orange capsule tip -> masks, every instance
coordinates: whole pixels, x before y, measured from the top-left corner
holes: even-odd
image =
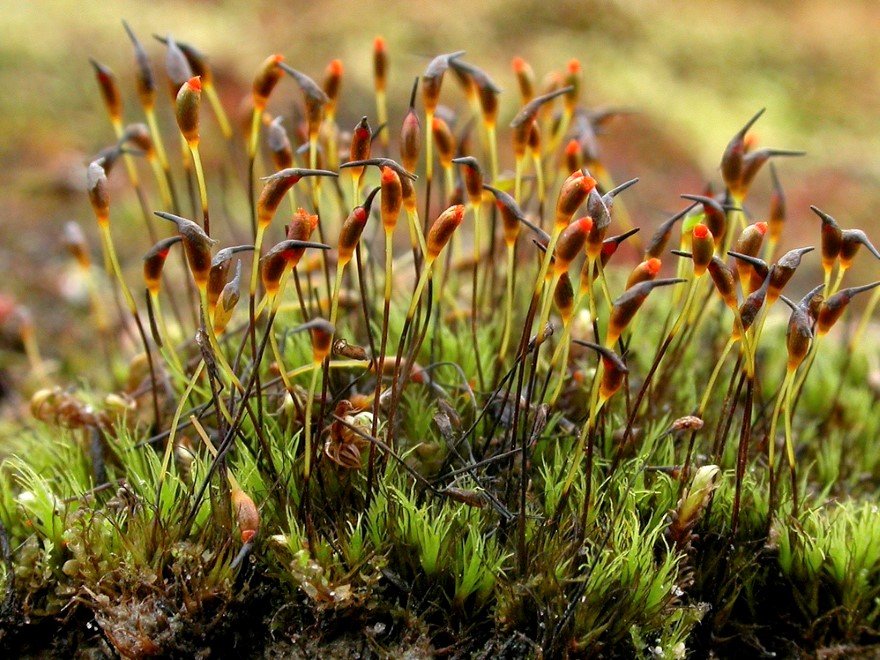
[[[650,258],[645,263],[645,267],[648,272],[652,275],[656,275],[660,271],[662,264],[661,260],[657,258]]]
[[[194,76],[187,81],[187,86],[196,92],[201,92],[202,88],[201,77],[199,76]]]
[[[702,224],[697,224],[693,230],[693,234],[694,238],[701,239],[706,239],[709,234],[709,230],[707,226]]]
[[[386,42],[383,36],[377,35],[374,40],[374,50],[378,52],[384,52],[386,49]]]

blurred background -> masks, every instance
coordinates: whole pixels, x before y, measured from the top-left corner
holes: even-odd
[[[84,190],[86,163],[114,140],[88,58],[93,57],[114,70],[126,99],[125,121],[143,121],[134,88],[132,48],[120,21],[127,20],[146,47],[164,93],[164,47],[150,36],[169,33],[208,54],[226,110],[238,122],[255,71],[270,53],[283,53],[287,62],[320,81],[330,59],[341,58],[345,68],[338,121],[342,128],[352,127],[363,113],[374,117],[371,56],[374,37],[383,35],[388,45],[391,136],[397,136],[412,83],[435,54],[461,49],[503,89],[499,119],[502,166],[510,168],[508,124],[521,105],[510,60],[521,55],[533,66],[539,82],[577,57],[585,70],[582,100],[587,106],[627,111],[609,123],[600,143],[606,165],[618,182],[637,176],[642,180],[625,198],[636,224],[649,234],[669,214],[683,208],[680,192],[700,193],[708,180],[719,186],[718,164],[727,141],[759,108],[768,109],[753,131],[761,146],[806,150],[808,157],[777,161],[788,200],[790,229],[781,248],[788,249],[818,241],[818,220],[808,209],[813,203],[837,218],[843,227],[859,227],[880,244],[875,212],[880,196],[880,67],[880,6],[872,0],[809,0],[793,3],[750,0],[693,2],[617,2],[506,0],[308,2],[138,1],[86,2],[1,0],[3,35],[0,45],[0,200],[0,328],[16,303],[30,306],[35,330],[49,358],[64,354],[63,344],[77,336],[71,323],[77,312],[63,298],[63,274],[71,261],[60,240],[64,223],[75,218],[91,233],[94,222]],[[747,206],[753,220],[764,219],[770,186],[767,170],[760,172]],[[858,284],[877,278],[877,266],[863,253],[847,282]],[[24,361],[7,336],[0,354],[0,369],[13,369]],[[159,103],[167,148],[175,129],[169,103]],[[453,80],[444,85],[442,102],[454,106],[463,100]],[[299,91],[288,81],[273,103],[299,102]],[[206,119],[203,142],[220,143],[216,124]],[[140,232],[131,254],[143,254]]]

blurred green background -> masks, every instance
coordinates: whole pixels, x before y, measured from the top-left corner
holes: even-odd
[[[376,34],[386,37],[390,59],[389,101],[392,136],[397,134],[413,78],[423,72],[428,56],[466,48],[467,60],[485,69],[504,90],[499,120],[502,151],[510,140],[504,130],[520,105],[510,61],[517,54],[530,61],[539,79],[577,57],[586,71],[582,98],[588,106],[616,107],[633,112],[612,122],[602,142],[603,155],[618,182],[638,175],[643,181],[626,195],[636,223],[651,231],[666,213],[681,209],[680,192],[699,192],[707,179],[719,183],[718,162],[729,137],[760,108],[768,108],[755,131],[762,146],[807,150],[809,157],[778,162],[789,201],[789,222],[802,231],[790,231],[783,249],[818,241],[818,221],[807,208],[813,203],[837,218],[844,227],[861,227],[880,244],[875,218],[880,184],[880,83],[880,5],[870,0],[810,0],[796,3],[749,0],[696,2],[611,2],[504,0],[311,2],[133,1],[89,2],[1,0],[3,37],[0,41],[0,196],[0,302],[22,300],[33,307],[43,344],[66,328],[70,317],[58,303],[59,274],[69,261],[58,236],[64,221],[75,218],[91,231],[93,221],[83,189],[85,163],[114,139],[87,59],[91,56],[114,69],[126,96],[126,121],[143,121],[134,92],[131,45],[120,24],[125,18],[146,45],[164,91],[163,47],[149,36],[169,33],[209,54],[221,95],[232,116],[249,90],[254,71],[268,54],[280,51],[292,65],[320,80],[329,60],[340,57],[345,67],[339,124],[348,128],[363,114],[373,115],[371,47]],[[763,219],[770,179],[761,172],[749,208],[754,219]],[[863,255],[851,282],[862,283],[876,276],[876,267]],[[444,87],[443,102],[454,105],[462,99],[453,80]],[[279,103],[299,101],[298,91],[288,82]],[[174,128],[169,106],[162,104],[162,124]]]

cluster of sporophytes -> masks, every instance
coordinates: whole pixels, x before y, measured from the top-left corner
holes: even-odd
[[[65,238],[89,287],[96,346],[111,369],[84,392],[52,382],[29,331],[26,344],[42,388],[31,397],[35,425],[4,448],[0,513],[6,639],[27,648],[26,632],[49,622],[79,622],[78,636],[127,656],[186,652],[203,645],[253,651],[269,643],[328,644],[337,637],[388,655],[407,645],[455,654],[681,656],[725,644],[784,651],[826,644],[864,645],[877,639],[880,580],[876,508],[880,424],[860,347],[878,294],[877,282],[841,288],[854,258],[880,258],[868,236],[815,207],[817,243],[783,252],[787,211],[780,181],[771,164],[772,206],[752,209],[748,195],[768,160],[801,152],[758,147],[749,132],[761,111],[730,139],[721,159],[722,186],[682,195],[687,201],[646,240],[625,210],[624,193],[637,179],[614,185],[596,139],[615,113],[585,109],[581,97],[585,74],[575,59],[540,91],[525,60],[512,61],[520,98],[507,95],[461,51],[436,56],[415,81],[408,107],[387,109],[388,50],[380,37],[373,44],[375,107],[344,106],[342,62],[331,61],[320,83],[273,54],[257,67],[245,119],[235,131],[218,98],[209,61],[195,46],[160,37],[175,124],[162,103],[153,61],[130,29],[139,108],[123,107],[125,85],[101,62],[92,65],[117,140],[89,164],[85,176],[112,290],[103,287],[85,233],[73,225]],[[846,348],[826,339],[853,297],[872,288],[872,298]],[[798,291],[788,284],[802,262],[818,257],[825,279]],[[203,127],[228,151],[231,158],[201,161]],[[114,250],[144,243],[142,280]],[[301,93],[285,121],[276,89],[293,84]],[[507,100],[513,121],[498,124]],[[634,269],[625,255],[642,255]]]

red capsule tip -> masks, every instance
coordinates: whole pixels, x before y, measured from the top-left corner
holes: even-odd
[[[754,227],[759,231],[762,236],[765,235],[768,229],[768,226],[766,222],[761,221],[761,222],[754,223]]]
[[[200,76],[196,76],[189,79],[186,84],[194,91],[201,92],[202,88],[201,79],[200,81]]]
[[[381,169],[381,182],[386,184],[393,183],[397,175],[395,171],[390,167],[384,165]]]
[[[701,239],[706,239],[709,234],[709,230],[707,226],[702,224],[697,224],[693,229],[693,234],[694,238]],[[766,230],[766,222],[765,225],[765,232]]]
[[[580,62],[575,57],[568,62],[567,69],[570,74],[579,74],[582,69]]]
[[[648,272],[653,276],[659,273],[661,268],[662,264],[661,260],[657,258],[651,258],[645,262],[645,267]]]
[[[366,210],[362,207],[357,207],[353,213],[354,218],[359,222],[362,223],[366,222],[367,218],[367,214]]]
[[[528,66],[525,60],[519,56],[515,56],[512,61],[512,66],[515,73],[520,74],[526,71]]]
[[[566,145],[565,150],[565,154],[568,156],[573,156],[577,154],[580,150],[580,145],[576,139],[572,138]]]
[[[592,218],[588,216],[584,216],[575,221],[578,225],[580,230],[584,233],[588,233],[591,231],[593,224]]]
[[[275,64],[278,64],[284,60],[284,56],[281,54],[277,53],[270,57]]]
[[[328,74],[335,76],[343,76],[344,69],[342,61],[338,59],[333,59],[328,65]]]
[[[243,530],[241,533],[242,542],[246,544],[250,542],[256,535],[256,530]]]
[[[384,39],[381,35],[377,35],[374,40],[374,50],[378,52],[384,52],[386,49],[386,43]]]

